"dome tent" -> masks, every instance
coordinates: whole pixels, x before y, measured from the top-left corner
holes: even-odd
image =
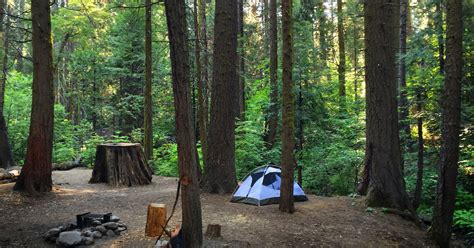
[[[281,174],[281,170],[279,166],[270,164],[268,165],[262,166],[255,169],[244,178],[242,183],[238,186],[233,195],[231,202],[243,203],[255,205],[259,206],[264,205],[279,203],[280,196]],[[306,201],[308,200],[301,187],[294,181],[293,193],[294,195],[294,201]]]

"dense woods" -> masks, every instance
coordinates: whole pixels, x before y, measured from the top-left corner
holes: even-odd
[[[184,236],[188,247],[202,246],[202,223],[200,193],[232,193],[240,181],[256,167],[271,163],[282,166],[280,211],[291,213],[299,209],[293,202],[293,181],[300,183],[307,193],[326,196],[366,196],[368,209],[379,207],[409,214],[414,219],[429,220],[431,237],[442,247],[448,247],[452,232],[457,237],[474,239],[474,135],[473,124],[474,3],[470,0],[372,0],[368,1],[346,0],[195,0],[191,1],[111,0],[72,0],[51,2],[38,0],[0,0],[0,168],[23,166],[15,189],[35,194],[52,191],[51,165],[79,161],[84,167],[93,167],[97,145],[110,142],[141,143],[147,160],[157,175],[178,177],[181,185],[181,202]]]

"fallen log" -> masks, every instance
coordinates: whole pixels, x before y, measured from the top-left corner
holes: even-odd
[[[53,170],[59,170],[61,171],[68,170],[79,167],[84,167],[84,165],[82,163],[82,158],[80,157],[76,159],[75,160],[62,163],[53,163],[52,166]]]

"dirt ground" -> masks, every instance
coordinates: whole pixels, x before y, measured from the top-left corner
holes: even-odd
[[[278,205],[263,206],[259,207],[229,202],[230,195],[220,195],[202,194],[201,199],[204,229],[209,224],[220,224],[222,228],[222,238],[215,240],[206,239],[204,244],[208,247],[434,247],[424,231],[420,230],[416,225],[397,216],[376,211],[366,212],[361,198],[354,199],[347,197],[323,197],[308,195],[309,201],[296,203],[296,212],[292,215],[278,212]],[[128,225],[128,232],[116,238],[105,238],[100,240],[92,247],[153,247],[154,239],[144,237],[144,231],[148,204],[154,202],[166,204],[169,212],[173,203],[177,184],[174,178],[154,176],[152,185],[127,188],[113,188],[103,184],[88,184],[92,170],[76,168],[68,171],[53,171],[54,192],[44,196],[31,198],[10,191],[14,184],[0,185],[0,247],[53,247],[54,245],[42,241],[41,235],[51,228],[66,224],[74,219],[76,214],[91,212],[99,213],[112,212]],[[180,204],[170,224],[173,226],[181,221]]]

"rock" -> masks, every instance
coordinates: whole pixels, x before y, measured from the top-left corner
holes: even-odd
[[[114,232],[117,236],[120,236],[121,234],[121,230],[120,232],[117,228]]]
[[[93,236],[93,232],[90,230],[86,230],[88,231],[83,231],[83,235],[87,237],[92,237]]]
[[[118,226],[121,227],[126,227],[126,224],[122,222],[118,221],[120,222],[117,222]]]
[[[120,232],[122,232],[126,230],[128,229],[125,227],[119,227],[116,229]]]
[[[49,240],[53,237],[57,237],[61,231],[59,228],[53,228],[51,229],[44,234],[43,233],[43,237],[45,240]]]
[[[106,222],[108,223],[104,223],[103,225],[105,228],[114,230],[118,228],[118,223],[114,222]]]
[[[107,230],[106,235],[110,237],[112,237],[116,236],[115,232],[111,230]]]
[[[102,237],[104,235],[99,231],[94,231],[93,234],[93,238],[96,238],[97,239]]]
[[[95,229],[103,234],[106,234],[107,230],[104,226],[100,225],[98,226],[96,226]]]
[[[58,228],[60,231],[61,232],[65,231],[67,229],[63,226],[59,226]]]
[[[81,244],[82,240],[81,233],[77,231],[68,231],[60,233],[58,240],[57,238],[57,243],[61,246],[67,247],[74,246]]]
[[[100,221],[96,220],[95,220],[91,222],[91,226],[95,227],[102,224]]]
[[[90,237],[84,237],[83,242],[84,245],[90,245],[94,243],[94,238]]]
[[[120,220],[120,218],[118,216],[114,215],[113,214],[110,218],[110,222],[119,222]]]
[[[77,228],[77,224],[73,222],[69,223],[66,227],[66,230],[73,230]]]

